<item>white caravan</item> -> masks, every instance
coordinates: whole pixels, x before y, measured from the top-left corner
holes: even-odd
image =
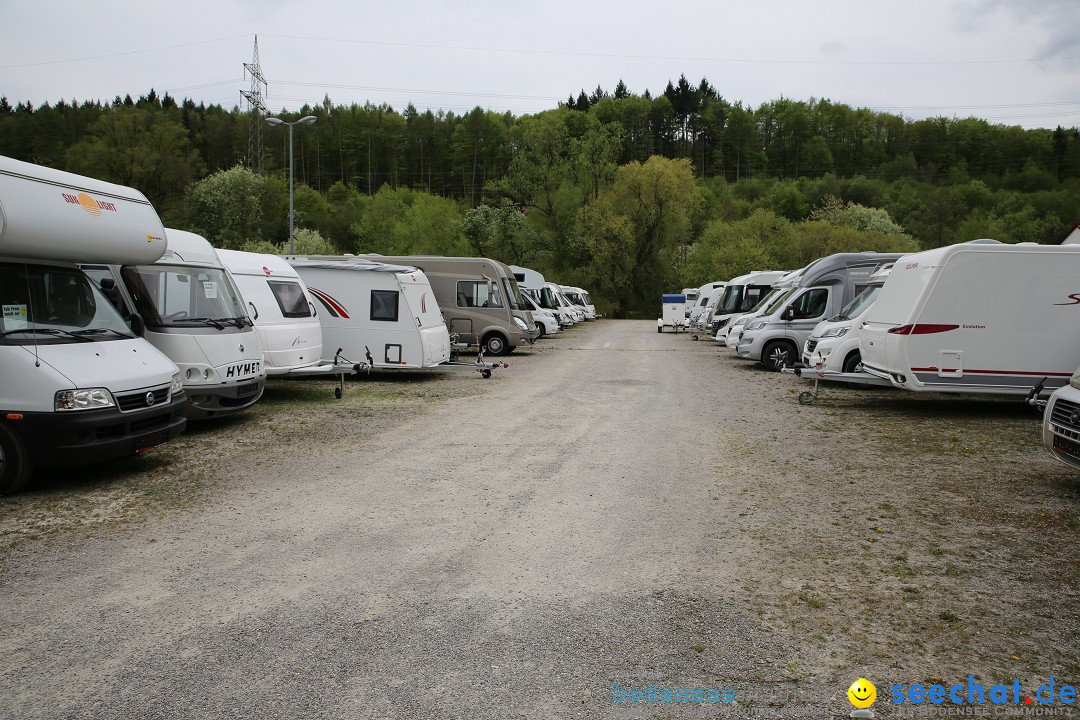
[[[733,278],[727,282],[721,294],[711,302],[713,309],[707,319],[707,328],[712,335],[716,336],[719,330],[723,327],[734,317],[752,311],[765,296],[769,294],[775,284],[789,272],[785,271],[753,271],[747,274]]]
[[[861,350],[864,370],[908,390],[992,394],[1025,394],[1043,378],[1046,392],[1065,385],[1080,363],[1080,246],[1007,245],[991,241],[974,241],[908,255],[896,265],[864,322]]]
[[[375,262],[359,258],[339,257],[335,258],[288,258],[288,263],[296,270],[319,305],[323,340],[323,360],[330,361],[362,362],[370,351],[372,367],[382,369],[425,369],[449,363],[451,350],[450,336],[439,305],[426,275],[416,268]]]
[[[860,342],[862,324],[891,272],[892,264],[883,267],[871,276],[868,284],[839,314],[819,323],[803,347],[802,362],[804,366],[829,374],[825,379],[852,380],[857,378],[836,377],[840,375],[855,375],[861,363]],[[890,384],[866,373],[857,373],[859,382],[866,384]]]
[[[722,294],[723,289],[727,283],[723,281],[714,281],[716,282],[707,283],[698,289],[698,301],[691,310],[689,317],[691,326],[700,325],[701,319],[712,302]]]
[[[595,308],[587,291],[579,287],[571,286],[560,286],[563,293],[572,304],[582,309],[586,319],[595,319],[597,316]]]
[[[684,295],[685,317],[689,318],[692,309],[697,303],[699,292],[697,288],[683,288],[680,294]]]
[[[266,379],[262,350],[251,320],[246,313],[239,293],[213,248],[205,238],[190,232],[166,228],[167,250],[155,263],[83,264],[83,270],[101,286],[115,285],[108,293],[122,314],[138,314],[146,328],[145,338],[178,365],[187,394],[188,419],[203,419],[233,414],[254,404],[262,395]]]
[[[1049,399],[1044,412],[1042,434],[1044,446],[1052,456],[1075,469],[1080,469],[1080,369],[1072,376],[1067,384],[1053,392]]]
[[[657,320],[657,332],[662,333],[665,327],[671,327],[676,334],[681,329],[687,329],[688,323],[684,311],[686,300],[686,296],[682,294],[671,293],[661,295],[662,308],[661,315]]]
[[[558,317],[550,310],[540,307],[528,290],[524,290],[521,294],[526,309],[531,312],[536,323],[539,333],[538,339],[558,332],[560,325]]]
[[[129,455],[174,439],[185,428],[185,398],[177,366],[140,336],[138,320],[133,331],[98,288],[78,269],[76,262],[153,263],[166,249],[165,233],[158,215],[143,195],[134,189],[0,157],[0,495],[18,491],[38,468],[78,467]]]
[[[263,353],[265,371],[268,376],[305,376],[349,372],[353,369],[322,360],[323,348],[322,330],[317,309],[301,277],[285,259],[276,255],[218,249],[217,254],[236,284],[245,305],[250,311]]]
[[[818,322],[837,313],[866,286],[871,275],[883,266],[900,258],[900,253],[840,253],[820,258],[803,269],[795,287],[757,318],[746,324],[736,348],[738,357],[759,361],[768,369],[776,371],[793,366],[799,361],[802,347]]]

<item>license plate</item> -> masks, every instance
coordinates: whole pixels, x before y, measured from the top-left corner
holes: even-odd
[[[158,431],[137,437],[133,442],[134,450],[138,451],[151,448],[164,443],[168,440],[168,431]]]
[[[1053,446],[1056,451],[1074,458],[1080,459],[1080,443],[1071,440],[1057,435],[1054,435]]]

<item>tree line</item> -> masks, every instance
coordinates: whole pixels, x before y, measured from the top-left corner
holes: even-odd
[[[294,130],[298,241],[303,252],[351,252],[481,254],[538,269],[562,281],[593,287],[608,313],[651,312],[660,292],[758,269],[794,268],[828,252],[869,249],[915,250],[982,236],[1008,241],[1058,242],[1080,219],[1080,136],[1076,128],[1025,130],[973,118],[913,120],[823,100],[777,100],[752,108],[724,99],[706,79],[693,85],[682,76],[657,95],[631,93],[620,81],[614,91],[581,92],[553,110],[519,117],[477,108],[468,113],[419,111],[411,105],[399,113],[387,105],[305,106],[287,119],[315,114],[317,123]],[[152,200],[169,226],[197,230],[222,247],[281,248],[287,237],[287,130],[263,126],[263,155],[249,157],[250,113],[151,92],[137,99],[12,105],[0,97],[0,154],[137,187]]]

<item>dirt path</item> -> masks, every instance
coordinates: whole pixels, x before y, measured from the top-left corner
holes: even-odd
[[[947,673],[1014,673],[1004,677],[1080,676],[1077,648],[1077,484],[1038,451],[1033,418],[998,404],[951,404],[928,413],[925,400],[840,389],[811,409],[795,405],[793,381],[758,371],[683,335],[657,334],[650,322],[600,322],[549,341],[488,382],[458,376],[420,383],[422,393],[461,387],[436,400],[374,408],[373,431],[362,432],[363,416],[294,434],[299,418],[258,416],[274,428],[241,443],[252,459],[223,463],[205,502],[130,526],[24,543],[1,573],[0,718],[19,717],[497,718],[722,716],[753,706],[769,717],[850,712],[842,692],[859,675],[908,683]],[[645,688],[657,686],[727,688],[737,702],[613,702],[613,688]],[[764,708],[761,696],[798,682],[798,696]],[[1016,580],[1010,566],[1031,546],[1044,552]],[[1003,524],[995,513],[1019,499],[1026,507]],[[191,442],[174,461],[195,462],[200,445]],[[900,432],[919,441],[918,454],[897,445]],[[1015,613],[1024,613],[1024,638],[1015,636]],[[227,429],[244,439],[243,421]]]

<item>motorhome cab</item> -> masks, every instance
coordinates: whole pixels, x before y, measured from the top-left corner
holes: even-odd
[[[154,262],[165,250],[164,230],[154,209],[142,194],[133,189],[0,157],[0,494],[13,493],[26,484],[35,468],[78,467],[129,455],[176,438],[185,426],[183,387],[175,364],[133,331],[96,286],[78,269],[76,262]]]
[[[253,322],[263,353],[264,366],[267,376],[293,376],[327,374],[336,370],[334,363],[323,361],[323,335],[317,309],[302,278],[284,258],[275,255],[220,249],[215,252],[235,283]]]
[[[1080,245],[1012,245],[982,240],[907,255],[896,264],[864,322],[861,350],[864,370],[908,390],[1024,395],[1043,378],[1046,392],[1064,385],[1080,365],[1080,249]]]
[[[566,298],[574,305],[582,309],[586,319],[594,319],[597,317],[595,308],[588,293],[580,287],[570,286],[559,286]]]
[[[746,324],[752,320],[768,314],[776,301],[786,296],[797,283],[805,268],[801,268],[785,274],[775,281],[772,287],[751,310],[740,315],[734,315],[724,324],[719,327],[716,334],[716,340],[725,344],[728,349],[735,350],[742,335]]]
[[[539,334],[539,338],[557,333],[560,328],[560,324],[556,315],[551,311],[539,306],[533,298],[533,296],[526,291],[522,291],[521,295],[525,309],[530,311],[536,324]]]
[[[83,270],[103,287],[116,284],[111,296],[123,313],[139,315],[146,328],[146,339],[175,362],[180,369],[187,396],[188,419],[203,419],[231,414],[249,407],[262,396],[266,376],[258,338],[237,289],[209,242],[194,233],[166,228],[168,248],[157,262],[116,265],[83,264]]]
[[[754,271],[747,274],[733,278],[725,285],[721,293],[710,302],[714,307],[707,320],[710,332],[714,335],[734,316],[750,312],[771,290],[774,284],[788,273],[784,271]]]
[[[698,291],[698,300],[696,304],[692,309],[689,317],[691,325],[695,326],[699,326],[705,313],[710,306],[711,301],[722,293],[726,283],[723,281],[716,281],[701,286]]]
[[[303,280],[318,306],[323,338],[323,360],[331,362],[338,351],[351,363],[364,362],[369,351],[373,367],[387,369],[425,369],[449,362],[451,349],[449,333],[438,301],[425,273],[416,268],[369,261],[352,257],[288,258],[289,264]]]
[[[871,276],[868,284],[839,314],[819,323],[803,347],[802,362],[806,367],[821,369],[830,373],[853,374],[861,364],[860,341],[862,324],[893,268],[890,264],[883,267]]]
[[[870,276],[884,265],[900,257],[899,253],[865,253],[841,253],[821,258],[803,269],[796,284],[786,296],[782,296],[759,317],[747,323],[735,350],[739,357],[760,361],[766,368],[777,371],[794,365],[799,359],[803,344],[820,321],[837,313],[868,283]]]
[[[382,262],[416,267],[426,275],[448,326],[449,333],[468,345],[486,347],[488,353],[497,356],[506,355],[520,345],[533,343],[537,333],[531,314],[523,308],[519,289],[513,273],[506,264],[486,258],[427,256],[397,256],[367,255],[358,257],[373,262]]]

